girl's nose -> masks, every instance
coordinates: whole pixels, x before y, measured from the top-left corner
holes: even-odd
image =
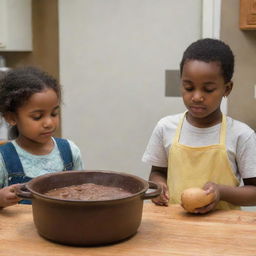
[[[53,125],[53,121],[51,117],[48,117],[44,119],[43,125],[45,128],[50,127]]]

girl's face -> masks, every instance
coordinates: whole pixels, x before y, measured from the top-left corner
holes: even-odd
[[[30,142],[42,144],[46,144],[50,142],[53,135],[55,131],[59,125],[59,111],[60,107],[59,104],[59,100],[55,91],[48,88],[40,92],[33,94],[24,105],[17,109],[16,113],[12,115],[12,120],[10,121],[11,125],[16,125],[19,132],[19,136],[17,140],[23,143],[25,142],[26,144]]]
[[[196,60],[190,60],[184,63],[181,79],[181,90],[184,103],[188,111],[187,116],[188,121],[192,124],[198,127],[208,127],[220,122],[222,117],[220,107],[221,101],[224,96],[228,96],[232,88],[232,82],[225,83],[223,77],[221,73],[221,68],[218,62],[207,62]]]

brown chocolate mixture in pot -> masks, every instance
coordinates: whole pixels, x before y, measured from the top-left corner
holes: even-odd
[[[45,195],[56,198],[60,199],[79,200],[103,200],[116,199],[126,197],[131,195],[132,193],[123,189],[124,188],[116,187],[112,187],[90,183],[84,183],[86,184],[68,186],[60,188],[56,188],[51,190],[46,193],[45,194]]]

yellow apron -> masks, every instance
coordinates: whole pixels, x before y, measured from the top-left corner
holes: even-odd
[[[186,113],[184,114],[179,122],[173,142],[173,143],[169,151],[168,162],[168,174],[167,183],[169,188],[170,198],[170,203],[181,203],[181,194],[183,190],[192,187],[198,187],[202,188],[207,182],[211,182],[231,186],[238,186],[239,182],[232,170],[229,161],[225,144],[226,138],[226,116],[222,114],[222,120],[220,134],[220,144],[206,146],[194,147],[183,145],[179,143],[179,140],[182,126]],[[216,208],[221,209],[239,209],[240,207],[231,204],[224,201],[220,201]]]

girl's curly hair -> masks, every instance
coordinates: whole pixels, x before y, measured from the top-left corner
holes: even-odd
[[[37,68],[33,67],[26,67],[22,68],[18,68],[10,71],[0,80],[0,112],[3,116],[7,112],[14,112],[26,102],[32,95],[48,88],[53,89],[56,93],[59,99],[61,98],[61,91],[60,86],[55,78]]]
[[[31,96],[35,93],[40,92],[46,89],[53,89],[56,93],[61,102],[61,89],[59,84],[56,79],[51,76],[45,72],[35,67],[24,67],[20,68],[14,69],[6,73],[0,81],[0,113],[3,118],[7,112],[11,112],[16,113],[17,109],[24,105]],[[10,137],[17,137],[18,131],[13,131],[17,128],[14,126],[11,132],[12,133],[17,135]]]

